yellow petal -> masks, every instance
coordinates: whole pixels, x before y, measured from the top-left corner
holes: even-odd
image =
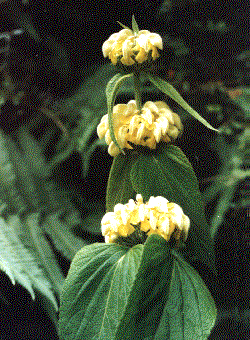
[[[142,63],[147,60],[148,56],[148,55],[144,49],[142,47],[139,52],[136,56],[135,58],[138,63]]]
[[[183,128],[183,125],[182,125],[180,117],[175,113],[173,111],[172,114],[174,121],[174,125],[180,130],[184,129]]]
[[[153,115],[151,112],[152,111],[148,108],[145,109],[144,107],[143,113],[141,115],[142,118],[146,120],[145,121],[149,124],[147,125],[151,125],[153,121],[154,116]]]
[[[167,237],[169,233],[169,219],[166,217],[162,222],[161,220],[160,231],[166,235]]]
[[[134,115],[131,119],[130,121],[129,128],[129,134],[132,135],[137,128],[138,116]]]
[[[156,47],[152,46],[152,56],[153,60],[155,60],[160,56],[158,52]]]
[[[133,31],[129,29],[123,29],[117,34],[119,35],[118,38],[119,40],[123,40],[123,41],[129,37],[132,36],[133,38],[134,34],[133,36]]]
[[[136,197],[137,204],[139,205],[143,204],[143,199],[141,194],[137,194]]]
[[[113,141],[112,141],[109,146],[108,151],[109,154],[114,157],[118,155],[120,152],[119,148],[115,145]]]
[[[142,221],[140,225],[140,230],[145,231],[143,232],[148,232],[150,229],[150,224],[148,220],[144,220],[146,221]]]
[[[127,109],[127,104],[118,104],[114,106],[113,109],[113,113],[116,114],[125,114],[125,113]]]
[[[161,131],[162,135],[165,135],[169,128],[169,122],[167,118],[163,116],[160,116],[157,120],[157,124],[159,124],[161,128]]]
[[[155,206],[156,206],[158,211],[160,212],[164,212],[167,213],[168,211],[168,205],[169,201],[165,198],[161,196],[157,196],[156,198],[155,196]]]
[[[145,131],[145,124],[143,123],[142,122],[139,126],[137,133],[136,139],[136,143],[139,143]]]
[[[146,140],[145,145],[152,149],[155,149],[156,147],[156,140],[154,136],[151,136]]]
[[[132,65],[136,62],[130,57],[126,58],[124,57],[121,58],[121,62],[123,65],[130,66]]]
[[[168,130],[168,134],[171,138],[175,139],[177,138],[179,134],[179,129],[178,131],[177,127],[173,126],[170,126]]]
[[[115,53],[111,52],[109,54],[110,61],[111,59],[112,64],[116,65],[117,63],[117,57]]]
[[[149,109],[152,113],[153,114],[157,114],[159,110],[157,106],[154,102],[150,101],[148,101],[144,104],[143,108],[145,109]]]
[[[112,141],[110,134],[110,131],[108,130],[105,135],[105,141],[108,146]]]
[[[127,133],[128,131],[128,127],[124,125],[123,126],[119,128],[117,139],[118,143],[121,147],[122,149],[125,145],[125,142]]]
[[[156,33],[150,33],[148,39],[152,45],[160,49],[163,49],[162,39],[160,35]]]
[[[140,49],[142,49],[147,52],[148,52],[148,41],[149,31],[143,30],[145,31],[139,31],[139,33],[136,39],[136,44],[140,46]]]
[[[159,143],[160,140],[162,135],[161,132],[161,125],[157,122],[155,122],[154,125],[155,127],[153,131],[153,134],[157,143]]]
[[[174,125],[173,113],[170,109],[163,109],[165,108],[159,110],[159,115],[160,117],[164,117],[167,118],[170,124]]]
[[[156,228],[156,226],[157,220],[154,214],[154,212],[152,209],[149,213],[149,218],[150,226],[154,231]]]
[[[133,36],[131,40],[131,38],[126,39],[123,43],[122,48],[122,54],[125,60],[126,59],[127,59],[133,55],[133,50],[132,52],[133,44],[134,37]]]

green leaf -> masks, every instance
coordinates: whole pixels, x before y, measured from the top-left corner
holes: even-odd
[[[53,272],[53,278],[57,281],[57,285],[52,285],[52,281],[48,276],[45,267],[29,241],[27,234],[22,233],[23,225],[22,221],[16,216],[12,216],[6,221],[2,218],[0,218],[0,270],[3,270],[10,278],[14,285],[16,281],[28,290],[32,298],[35,299],[35,289],[41,293],[53,306],[56,311],[58,309],[55,293],[59,294],[64,278],[58,266],[54,261],[55,267],[51,266],[50,267]],[[43,247],[42,252],[44,258],[51,263],[51,257],[47,257],[46,247]],[[29,245],[27,246],[22,242],[25,235],[25,243]]]
[[[164,80],[157,76],[150,74],[148,74],[148,78],[154,85],[171,98],[175,101],[187,111],[195,118],[208,128],[218,132],[218,130],[214,128],[187,103],[173,86]]]
[[[122,22],[117,21],[118,24],[125,29],[132,30],[130,28],[121,23]]]
[[[135,154],[128,151],[125,155],[120,154],[114,158],[112,166],[110,171],[107,189],[106,204],[107,211],[113,211],[114,206],[118,203],[124,204],[128,203],[129,199],[134,198],[135,194],[130,179],[130,171],[132,166],[136,160]]]
[[[110,134],[112,140],[122,153],[124,154],[124,152],[119,145],[116,139],[114,132],[113,121],[112,116],[113,112],[113,108],[118,91],[123,82],[128,78],[133,76],[133,73],[129,74],[123,75],[119,73],[112,77],[111,79],[108,83],[106,89],[107,102],[108,110],[108,118]]]
[[[166,304],[158,327],[155,335],[154,340],[160,340],[164,339],[173,340],[203,340],[207,339],[215,323],[217,313],[215,303],[210,293],[198,273],[185,261],[175,253],[172,277],[172,281],[170,287],[169,298]]]
[[[137,23],[135,19],[135,17],[136,16],[132,15],[132,28],[134,33],[138,34],[139,32],[139,28]]]
[[[173,256],[171,255],[169,245],[163,238],[158,235],[150,235],[144,245],[141,262],[139,269],[130,294],[126,308],[115,337],[116,340],[143,339],[153,336],[155,333],[166,303],[167,301],[173,266]]]
[[[112,340],[126,305],[128,297],[136,275],[141,259],[143,245],[137,245],[130,249],[124,248],[116,244],[100,244],[96,243],[82,248],[76,255],[72,263],[64,285],[61,301],[59,327],[59,331],[61,338],[66,340],[70,339],[79,340],[85,339]]]
[[[48,234],[57,250],[59,250],[64,256],[70,260],[72,260],[76,253],[85,245],[91,243],[75,236],[72,231],[71,228],[82,222],[80,218],[79,214],[72,212],[68,217],[68,221],[64,221],[61,216],[63,211],[57,211],[45,217],[41,224],[41,228],[43,229],[46,234]],[[74,217],[71,215],[76,215]]]
[[[188,258],[192,258],[193,261],[200,260],[214,270],[214,258],[212,242],[204,212],[204,208],[201,195],[199,189],[197,180],[191,165],[181,150],[176,146],[162,143],[158,145],[156,151],[148,153],[140,154],[132,166],[130,176],[131,182],[134,190],[138,193],[142,195],[145,203],[151,196],[163,196],[171,202],[176,203],[181,206],[185,214],[190,218],[191,222],[188,238],[186,242],[186,247],[182,250]]]

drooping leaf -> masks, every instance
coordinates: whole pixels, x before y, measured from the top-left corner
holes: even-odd
[[[107,211],[113,211],[114,206],[119,203],[125,204],[130,200],[128,199],[134,198],[135,193],[132,186],[130,179],[130,172],[132,166],[136,160],[135,154],[126,151],[126,155],[120,154],[114,158],[112,166],[110,171],[107,189],[106,204]]]
[[[174,87],[166,81],[157,76],[150,74],[148,74],[148,78],[154,85],[171,98],[181,106],[187,111],[195,118],[201,122],[204,125],[210,129],[215,130],[213,131],[218,131],[218,130],[214,128],[197,112],[185,101]]]
[[[65,340],[72,339],[100,339],[107,339],[112,340],[122,315],[140,263],[143,245],[138,245],[130,249],[124,248],[115,244],[100,244],[96,243],[82,248],[75,257],[72,263],[67,277],[64,286],[61,298],[59,329],[60,337]]]
[[[148,153],[142,153],[138,156],[131,169],[130,177],[133,188],[136,192],[142,194],[145,202],[152,196],[162,196],[166,198],[171,202],[176,203],[181,206],[184,212],[191,219],[191,226],[184,251],[186,255],[194,260],[200,260],[210,267],[214,268],[214,258],[212,242],[204,213],[204,208],[196,177],[191,165],[181,150],[177,147],[173,145],[163,144],[159,144],[156,151]]]
[[[161,317],[168,298],[173,266],[173,257],[171,254],[169,245],[163,238],[158,235],[151,235],[146,241],[144,245],[141,261],[128,301],[126,308],[115,337],[116,340],[142,339],[149,338],[154,335]]]
[[[184,260],[176,253],[174,255],[174,260],[172,278],[168,300],[163,311],[159,325],[155,334],[154,340],[160,340],[164,339],[173,340],[206,340],[208,337],[215,323],[217,312],[214,300],[198,273]]]
[[[120,87],[124,81],[128,78],[132,77],[133,75],[132,73],[123,75],[119,73],[112,78],[110,80],[107,85],[106,90],[107,101],[108,113],[108,119],[110,135],[112,140],[122,153],[124,153],[124,152],[119,145],[116,139],[114,132],[113,121],[112,116],[113,112],[113,108],[115,101],[117,95]]]
[[[15,173],[14,167],[10,159],[9,152],[7,146],[10,142],[10,139],[8,138],[0,131],[0,183],[1,181],[0,190],[0,197],[2,201],[6,204],[6,206],[10,211],[15,212],[23,210],[27,207],[27,202],[21,194],[17,186],[17,177]]]
[[[74,210],[74,207],[66,194],[51,178],[51,170],[45,161],[38,144],[31,135],[26,128],[21,128],[18,134],[19,140],[17,144],[11,137],[7,136],[0,132],[0,145],[1,149],[0,158],[0,178],[1,182],[0,191],[0,197],[7,205],[8,210],[13,214],[23,212],[30,209],[38,211],[49,212],[54,210],[63,209],[66,211]]]
[[[56,249],[60,251],[64,256],[70,260],[72,260],[75,255],[83,246],[88,244],[87,239],[86,241],[75,236],[71,230],[77,223],[81,223],[82,221],[80,218],[79,214],[77,214],[77,220],[73,217],[73,211],[68,218],[68,222],[64,221],[61,217],[63,211],[58,211],[48,215],[43,221],[41,225],[42,230],[48,234],[52,239],[54,245],[55,245]]]
[[[22,240],[23,236],[19,231],[23,228],[22,221],[16,216],[11,216],[7,222],[2,218],[0,216],[0,267],[10,278],[13,284],[17,282],[29,291],[33,299],[35,299],[35,295],[34,288],[41,292],[52,304],[57,311],[57,303],[53,289],[56,291],[55,287],[52,286],[52,282],[48,276],[45,268],[33,248],[32,248],[30,243],[29,248],[24,245]],[[59,267],[53,274],[55,279],[57,279],[57,286],[62,285],[63,279],[63,275],[59,271]],[[44,254],[46,254],[46,249],[43,249]]]

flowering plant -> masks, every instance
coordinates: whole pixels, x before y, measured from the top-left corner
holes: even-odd
[[[105,138],[109,154],[114,157],[109,177],[106,199],[107,211],[101,222],[102,233],[105,238],[105,243],[96,243],[82,248],[76,255],[71,265],[62,293],[59,326],[62,339],[181,339],[206,339],[215,323],[216,309],[213,299],[206,286],[192,265],[199,259],[210,271],[215,272],[213,247],[196,178],[191,165],[181,150],[172,143],[184,129],[179,116],[163,101],[142,103],[140,91],[140,78],[142,73],[155,86],[175,101],[206,126],[214,130],[196,111],[191,108],[171,85],[162,79],[141,68],[136,67],[127,69],[123,67],[123,73],[117,73],[109,82],[106,89],[108,112],[102,119],[97,129],[99,138]],[[159,56],[158,49],[163,49],[160,35],[140,30],[133,16],[132,30],[126,27],[118,33],[113,34],[103,45],[103,55],[109,57],[112,63],[120,67],[153,62]],[[126,104],[114,103],[121,84],[129,78],[133,78],[135,99]]]

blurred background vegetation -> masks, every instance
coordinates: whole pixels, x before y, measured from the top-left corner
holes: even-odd
[[[144,93],[152,100],[165,100],[181,116],[185,129],[183,135],[177,142],[192,163],[204,198],[207,216],[215,242],[218,278],[214,278],[212,274],[197,261],[194,265],[210,289],[219,309],[218,321],[209,339],[248,339],[250,315],[250,293],[249,286],[250,264],[249,194],[250,90],[249,10],[247,1],[172,0],[164,1],[66,1],[7,0],[0,2],[0,267],[0,339],[57,339],[57,311],[62,284],[74,254],[84,245],[103,241],[100,230],[100,221],[105,210],[105,192],[109,171],[112,161],[103,142],[97,139],[96,127],[106,110],[105,86],[116,70],[102,57],[101,46],[111,34],[120,30],[119,21],[130,27],[133,13],[140,28],[159,33],[163,37],[164,49],[151,71],[170,82],[193,107],[211,124],[220,130],[219,134],[207,129],[168,98],[145,82]],[[117,98],[117,102],[126,102],[133,98],[132,85],[126,84]]]

